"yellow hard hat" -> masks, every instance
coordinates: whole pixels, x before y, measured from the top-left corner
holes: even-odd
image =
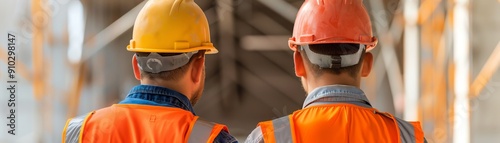
[[[137,16],[133,30],[133,35],[132,39],[127,47],[127,51],[138,52],[174,53],[183,53],[192,52],[200,50],[207,50],[206,54],[214,54],[218,52],[211,42],[208,22],[203,11],[193,0],[149,0],[145,5]]]

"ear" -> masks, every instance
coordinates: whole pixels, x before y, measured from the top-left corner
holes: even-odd
[[[295,51],[294,54],[293,59],[294,57],[294,62],[295,72],[297,77],[305,77],[306,75],[306,73],[304,64],[301,54],[300,56],[300,52]]]
[[[134,55],[132,59],[132,64],[134,75],[137,80],[141,80],[141,75],[140,70],[138,66],[136,55],[134,53]]]
[[[191,80],[195,83],[197,83],[203,80],[201,79],[204,71],[205,62],[205,58],[204,54],[200,54],[202,55],[197,57],[191,57],[194,58],[191,65],[191,74],[190,76]]]
[[[366,52],[368,53],[365,53],[361,69],[361,76],[363,77],[367,77],[370,73],[372,69],[373,63],[373,57],[372,53]]]

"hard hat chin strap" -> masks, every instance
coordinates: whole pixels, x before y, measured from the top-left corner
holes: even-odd
[[[187,64],[192,56],[196,53],[198,52],[196,50],[195,52],[183,53],[178,55],[170,56],[162,56],[159,54],[155,52],[150,53],[147,57],[139,57],[136,55],[138,66],[142,71],[144,71],[154,73],[159,73],[165,71],[170,71],[181,67]]]
[[[358,64],[360,57],[362,53],[365,48],[365,44],[360,44],[360,46],[357,52],[352,54],[334,56],[330,55],[325,55],[316,53],[310,50],[309,45],[301,45],[300,48],[301,51],[305,51],[305,53],[312,64],[317,65],[321,68],[338,68],[352,66]]]

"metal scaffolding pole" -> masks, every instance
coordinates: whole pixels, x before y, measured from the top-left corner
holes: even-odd
[[[237,87],[238,75],[236,61],[236,46],[234,38],[235,24],[234,15],[233,0],[217,0],[217,6],[218,22],[219,38],[218,36],[219,48],[220,72],[221,76],[222,100],[224,106],[230,105],[234,100],[237,93]]]
[[[147,1],[143,1],[115,21],[107,27],[91,38],[84,43],[82,57],[82,62],[87,60],[97,53],[102,49],[108,44],[132,27],[133,27],[135,19],[140,11]]]
[[[480,93],[485,87],[500,66],[500,42],[499,42],[494,50],[475,79],[472,83],[471,88],[471,93],[470,97],[475,97],[479,96]]]
[[[404,40],[404,72],[405,94],[405,101],[404,118],[405,120],[414,121],[418,120],[418,103],[420,91],[420,65],[419,34],[417,22],[418,18],[419,2],[418,0],[406,0],[404,4],[405,29]]]
[[[453,36],[454,62],[456,66],[455,75],[455,85],[454,89],[455,93],[454,104],[454,114],[453,143],[470,143],[470,124],[469,101],[470,69],[470,64],[469,27],[469,14],[468,10],[469,0],[456,0],[454,5]]]
[[[384,5],[382,0],[370,0],[371,11],[377,15],[374,19],[374,26],[376,32],[380,38],[381,52],[381,56],[384,62],[385,68],[388,75],[389,84],[392,95],[393,101],[395,108],[396,115],[401,115],[402,111],[398,103],[404,94],[404,85],[403,78],[400,68],[395,49],[395,41],[399,41],[399,37],[401,36],[402,32],[402,28],[398,22],[398,15],[394,15],[394,18],[390,21],[385,18],[386,14]],[[391,23],[389,26],[389,21]]]

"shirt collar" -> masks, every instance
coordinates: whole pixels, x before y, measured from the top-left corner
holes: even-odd
[[[153,105],[160,106],[175,107],[190,111],[194,114],[194,111],[190,101],[186,96],[174,90],[167,88],[158,86],[148,85],[138,85],[131,89],[125,100],[121,101],[120,104],[132,104]]]
[[[367,105],[368,107],[372,107],[368,100],[363,91],[357,87],[344,85],[327,85],[329,86],[325,86],[319,87],[310,92],[304,102],[303,107],[304,108],[311,106],[311,105],[320,102],[326,103],[324,102],[331,103],[339,102],[348,103],[356,103],[356,105],[360,105],[362,106]]]

